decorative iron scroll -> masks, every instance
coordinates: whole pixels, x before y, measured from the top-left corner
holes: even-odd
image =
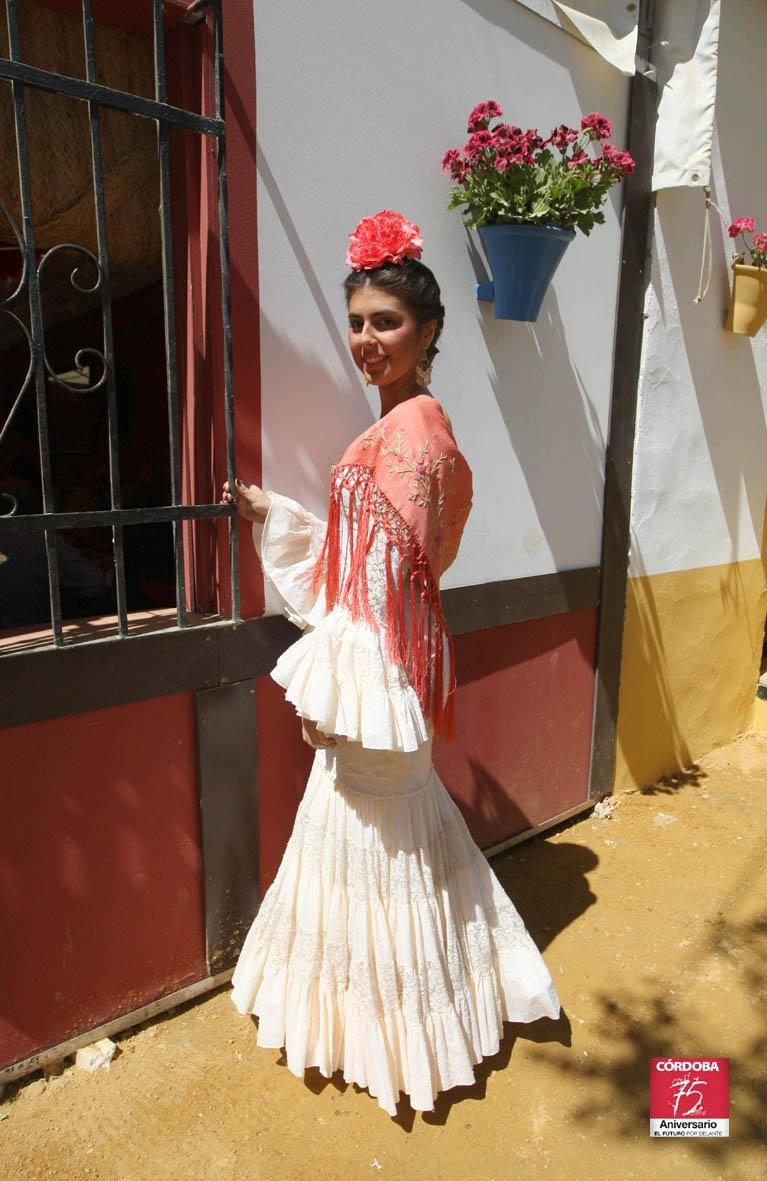
[[[10,318],[21,331],[26,341],[29,353],[29,361],[26,373],[20,388],[15,397],[7,417],[0,430],[0,445],[4,438],[31,382],[34,370],[34,353],[31,335],[24,321],[11,309],[11,305],[20,297],[27,283],[29,268],[28,256],[23,239],[6,205],[0,197],[0,209],[16,240],[22,261],[22,272],[16,287],[11,293],[0,300],[0,314]],[[12,503],[11,511],[0,511],[0,516],[13,515],[18,507],[16,498],[7,493],[3,493],[3,498]]]
[[[25,374],[0,430],[0,445],[7,434],[33,378],[37,352],[51,381],[73,393],[95,392],[105,386],[107,375],[107,362],[103,352],[94,346],[79,348],[74,355],[74,367],[80,373],[90,375],[89,359],[97,360],[101,371],[97,380],[84,384],[73,385],[57,373],[48,356],[44,340],[34,342],[30,329],[18,311],[12,307],[28,290],[31,269],[30,252],[5,202],[0,197],[0,210],[17,242],[22,264],[21,275],[13,291],[0,299],[0,314],[11,319],[23,336],[28,350],[29,360]],[[49,249],[42,255],[36,268],[36,278],[41,291],[43,277],[52,257],[67,251],[83,256],[84,260],[78,261],[69,274],[69,283],[74,290],[85,295],[95,294],[101,290],[103,283],[103,273],[97,257],[88,249],[75,243],[62,243]],[[17,509],[16,497],[4,492],[1,497],[12,504],[11,510],[0,509],[0,517],[13,515]],[[81,273],[83,266],[91,267],[95,278],[88,282]]]
[[[82,294],[94,294],[103,287],[103,273],[97,257],[85,247],[72,243],[62,243],[47,250],[40,260],[37,269],[38,282],[42,291],[42,279],[46,265],[52,257],[62,251],[69,251],[84,255],[95,271],[95,280],[91,285],[83,284],[78,281],[78,275],[82,264],[78,263],[69,274],[69,282],[74,289]],[[105,384],[107,373],[107,363],[102,351],[90,346],[79,349],[75,354],[75,367],[82,375],[89,371],[82,362],[86,356],[97,358],[103,368],[98,381],[91,385],[72,385],[57,374],[51,365],[43,343],[42,356],[47,371],[50,377],[56,384],[73,392],[80,393],[94,392]]]

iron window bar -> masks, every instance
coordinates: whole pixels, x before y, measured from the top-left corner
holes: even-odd
[[[160,120],[186,130],[219,137],[225,136],[225,127],[222,120],[201,115],[177,107],[103,85],[48,71],[28,64],[16,59],[12,55],[11,59],[0,59],[0,76],[11,81],[33,86],[84,101],[93,101],[103,106],[151,119]],[[10,17],[11,8],[15,6],[16,0],[6,0]],[[220,13],[220,0],[214,7]]]
[[[107,395],[108,454],[110,502],[112,510],[120,510],[121,504],[118,434],[117,400],[113,360],[114,354],[110,273],[105,213],[99,106],[97,102],[88,100],[88,108],[97,240],[104,350],[103,361]],[[113,521],[112,526],[116,602],[120,637],[127,637],[128,629],[123,534],[121,526]],[[83,25],[87,80],[92,83],[96,81],[96,70],[93,28],[92,0],[83,0]]]
[[[171,498],[173,505],[180,504],[182,473],[179,434],[179,409],[176,364],[176,336],[173,280],[172,231],[169,214],[170,191],[169,126],[165,120],[158,120],[157,124],[160,188],[162,271],[168,412],[170,455]],[[158,104],[164,105],[166,101],[165,46],[162,0],[153,0],[153,32],[155,95]],[[186,623],[184,554],[183,531],[174,519],[172,526],[173,532],[177,622],[180,627]]]
[[[35,387],[43,513],[16,515],[16,505],[0,517],[4,529],[45,534],[53,648],[63,647],[62,611],[56,552],[56,531],[60,529],[108,526],[112,531],[118,628],[117,640],[129,638],[122,529],[127,525],[170,522],[173,528],[177,629],[190,626],[187,614],[182,521],[227,519],[231,608],[229,623],[240,624],[239,571],[235,506],[225,505],[185,505],[181,503],[181,460],[170,200],[169,130],[173,127],[216,138],[223,359],[224,413],[227,477],[234,486],[234,414],[232,370],[224,79],[221,0],[210,0],[193,6],[195,15],[208,8],[212,12],[215,119],[168,104],[162,0],[152,0],[155,100],[99,84],[96,79],[92,0],[81,0],[86,76],[84,80],[27,65],[21,55],[17,0],[6,0],[9,58],[0,58],[0,79],[10,81],[16,133],[22,227],[21,234],[1,200],[0,205],[22,252],[22,275],[13,292],[0,301],[0,311],[14,320],[26,339],[30,358],[28,370],[0,434],[0,443],[33,379]],[[101,106],[157,121],[160,178],[161,245],[171,490],[171,505],[128,509],[121,508],[110,272],[104,198],[100,118]],[[48,258],[64,249],[81,253],[95,269],[96,280],[89,287],[78,280],[80,264],[70,274],[70,282],[79,292],[100,292],[104,350],[82,349],[74,356],[78,371],[84,372],[83,356],[96,356],[103,370],[88,389],[106,388],[110,510],[90,512],[54,512],[50,444],[47,416],[46,378],[72,389],[50,365],[45,350],[40,280]],[[58,244],[46,251],[36,266],[36,258],[24,93],[26,85],[84,101],[88,108],[98,256],[73,243]],[[11,307],[26,289],[29,303],[30,330]]]
[[[226,505],[177,505],[128,508],[124,509],[66,512],[46,514],[32,514],[23,516],[9,515],[0,517],[4,529],[16,532],[37,532],[62,529],[115,527],[120,528],[130,525],[226,518],[231,517],[231,509]]]
[[[228,196],[225,135],[217,138],[217,164],[221,301],[223,332],[223,362],[225,430],[227,477],[231,490],[235,487],[234,420],[234,405],[232,372],[231,299],[229,271]],[[216,117],[223,122],[225,113],[223,46],[220,0],[215,9],[214,24],[214,84]],[[233,618],[239,620],[241,616],[239,586],[239,553],[237,539],[236,516],[232,515],[229,525],[229,548],[230,580]]]
[[[34,262],[36,255],[33,223],[32,194],[27,142],[24,84],[11,76],[11,81],[17,149],[20,197],[31,331],[29,338],[32,368],[35,385],[39,452],[40,456],[42,501],[44,514],[53,512],[53,495],[48,424],[45,369],[42,357],[43,322],[39,283],[40,273]],[[63,645],[61,600],[55,534],[51,528],[45,528],[45,539],[52,627],[54,646]],[[16,0],[6,0],[9,49],[12,64],[20,59],[20,40]]]

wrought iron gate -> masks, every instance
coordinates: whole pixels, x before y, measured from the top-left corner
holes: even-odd
[[[129,607],[126,596],[124,528],[171,523],[175,579],[175,630],[199,624],[187,607],[183,522],[228,519],[229,610],[201,624],[209,627],[240,623],[236,515],[233,507],[217,503],[184,504],[182,500],[182,452],[177,330],[174,297],[172,204],[169,138],[174,127],[215,142],[223,346],[222,350],[226,469],[230,484],[234,476],[232,366],[231,349],[221,0],[198,0],[187,8],[185,21],[207,20],[213,39],[213,115],[200,114],[168,103],[163,0],[151,0],[154,78],[153,98],[100,84],[94,33],[93,0],[81,0],[85,78],[56,73],[26,61],[21,41],[18,0],[6,0],[8,56],[0,58],[0,79],[10,84],[18,165],[20,225],[16,224],[0,190],[0,211],[16,240],[21,258],[21,273],[11,291],[0,299],[0,311],[24,340],[28,355],[27,371],[0,423],[0,446],[26,398],[35,398],[42,512],[23,512],[13,494],[0,493],[0,528],[30,539],[44,537],[51,625],[40,648],[68,647],[63,627],[57,537],[62,529],[109,527],[117,624],[107,640],[129,639]],[[105,204],[101,122],[105,107],[156,123],[168,432],[170,503],[145,507],[122,507],[112,309],[113,297]],[[25,97],[32,87],[87,104],[97,251],[75,242],[61,242],[40,253],[36,245]],[[53,494],[48,413],[48,383],[76,393],[100,391],[106,403],[108,458],[108,510],[77,512],[57,512]],[[70,374],[57,372],[48,354],[41,283],[54,259],[71,253],[77,257],[68,279],[74,292],[100,296],[102,347],[78,348]]]

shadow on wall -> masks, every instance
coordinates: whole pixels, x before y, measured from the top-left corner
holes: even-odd
[[[617,788],[643,787],[666,773],[695,767],[694,760],[711,748],[733,739],[751,725],[760,658],[767,593],[762,563],[757,561],[651,575],[641,574],[630,578],[627,593],[618,729]]]
[[[315,304],[331,347],[338,359],[343,375],[343,384],[323,363],[320,354],[312,357],[290,335],[290,324],[278,325],[261,316],[262,370],[270,374],[269,385],[262,390],[263,418],[269,422],[277,438],[293,437],[296,449],[291,457],[291,469],[299,468],[300,475],[290,488],[273,481],[269,488],[291,497],[325,518],[330,465],[338,459],[339,441],[350,442],[375,420],[362,389],[362,378],[350,356],[345,334],[341,329],[346,313],[340,275],[336,306],[331,306],[308,255],[270,166],[259,146],[257,153],[259,175],[277,214],[306,286]],[[271,472],[279,472],[280,457],[273,454],[268,437],[264,434],[264,466]],[[338,399],[339,389],[344,395],[343,402]]]
[[[612,80],[616,90],[627,88],[628,79],[617,71],[588,46],[562,28],[509,0],[462,0],[466,5],[489,23],[494,24],[515,40],[522,41],[566,73],[577,97],[580,85],[588,82],[589,77],[599,73]],[[556,121],[577,127],[581,116],[589,112],[592,97],[579,99],[578,106],[568,110],[563,107]],[[623,199],[622,186],[615,186],[607,195],[617,221],[622,217]],[[507,118],[513,123],[519,122],[510,106],[505,106],[500,95],[477,95],[477,101],[491,97],[499,101]],[[615,124],[622,125],[625,117],[627,123],[627,110],[613,107],[604,111]],[[619,136],[614,141],[618,147],[623,147]],[[547,135],[550,128],[540,128],[542,134]]]
[[[492,303],[480,303],[484,337],[493,369],[491,376],[493,392],[535,506],[540,528],[538,543],[549,547],[556,570],[572,566],[572,535],[584,531],[583,515],[590,514],[592,535],[599,537],[602,527],[606,440],[598,408],[589,396],[587,386],[572,359],[554,286],[547,293],[537,322],[527,324],[495,319]],[[508,0],[464,0],[467,6],[510,37],[526,43],[565,73],[576,96],[571,109],[562,109],[559,118],[576,126],[593,100],[593,84],[596,77],[613,88],[614,97],[609,114],[616,124],[617,142],[623,140],[620,130],[627,121],[628,80],[603,61],[594,51],[552,23]],[[489,278],[475,235],[466,231],[467,248],[477,283]],[[609,192],[606,216],[620,223],[624,199],[623,186],[616,186]],[[613,352],[614,324],[595,326],[594,347]],[[559,473],[564,469],[570,474],[565,498]],[[508,118],[516,120],[507,98],[503,107]],[[613,281],[617,288],[619,265],[617,256]]]
[[[320,357],[308,355],[290,339],[281,325],[276,325],[261,314],[261,346],[263,366],[272,374],[262,393],[264,419],[269,423],[275,439],[290,439],[289,474],[287,482],[280,479],[281,457],[274,449],[269,434],[265,430],[263,441],[263,462],[265,487],[297,501],[324,521],[327,516],[330,469],[345,445],[373,423],[374,416],[361,389],[345,388],[343,403],[338,398],[339,384],[336,376],[324,366]]]
[[[655,562],[669,572],[648,575],[637,534],[632,539],[632,563],[639,576],[631,580],[627,607],[619,730],[620,756],[633,782],[642,785],[663,773],[687,766],[707,749],[735,737],[750,725],[764,631],[767,559],[764,546],[767,434],[759,342],[727,332],[723,328],[729,297],[729,260],[718,225],[714,224],[713,287],[701,305],[693,301],[698,287],[704,204],[702,191],[684,188],[663,191],[658,195],[652,290],[656,313],[647,351],[643,397],[657,404],[646,409],[649,425],[644,451],[663,449],[654,459],[658,473],[669,472],[642,510],[647,518],[654,504],[664,514],[663,499],[674,495],[674,506],[665,528],[676,536],[661,536]],[[741,149],[749,137],[743,121],[751,119],[739,79],[759,75],[758,44],[745,20],[723,23],[715,144],[722,145],[720,184],[711,183],[715,202],[733,214],[751,210],[757,176],[753,159]],[[684,401],[700,413],[700,426],[679,416],[676,403]],[[761,544],[761,564],[752,563],[753,537]],[[669,405],[668,423],[660,417],[662,403]],[[705,565],[705,546],[718,563]]]
[[[764,631],[765,575],[750,562],[737,560],[748,544],[741,541],[744,499],[756,538],[761,538],[764,518],[764,480],[759,475],[767,441],[757,373],[748,341],[725,332],[722,325],[728,293],[724,258],[717,264],[723,287],[711,293],[709,306],[693,304],[699,265],[686,227],[692,223],[693,206],[703,207],[700,194],[684,190],[662,193],[657,205],[656,259],[652,282],[658,317],[645,372],[643,399],[696,399],[701,426],[692,430],[671,411],[663,445],[669,482],[660,484],[654,496],[663,530],[664,500],[674,496],[673,516],[664,519],[677,536],[666,537],[659,554],[667,570],[648,574],[637,531],[632,530],[632,565],[636,575],[628,582],[618,725],[619,786],[645,785],[665,773],[689,767],[699,755],[745,730],[750,723]],[[679,554],[700,554],[695,533],[707,527],[707,503],[724,524],[710,523],[728,534],[730,561],[706,565],[697,557],[678,563]],[[650,432],[664,431],[659,406],[647,413],[656,416]],[[711,550],[716,550],[716,533],[711,533]]]
[[[723,330],[729,299],[728,263],[718,239],[715,260],[719,281],[710,293],[714,321],[713,332],[692,300],[698,264],[693,251],[669,252],[669,266],[692,383],[700,414],[706,452],[730,542],[731,561],[718,583],[718,599],[723,617],[732,618],[746,644],[729,650],[730,674],[735,677],[734,696],[740,695],[744,705],[726,732],[711,736],[716,743],[735,736],[749,725],[758,676],[765,622],[764,579],[744,578],[743,553],[753,552],[753,538],[760,547],[762,568],[767,573],[767,556],[762,545],[765,514],[767,431],[763,398],[767,367],[759,375],[752,340]],[[729,151],[734,151],[733,134],[741,112],[733,110],[733,94],[725,88],[719,105],[719,132]],[[687,192],[671,191],[662,216],[665,222],[682,216]],[[740,200],[732,189],[730,200]],[[725,177],[728,160],[723,160]]]
[[[727,347],[719,353],[720,370],[709,374],[694,343],[695,307],[687,306],[683,326],[712,464],[734,546],[738,543],[737,506],[745,493],[754,536],[762,542],[765,522],[767,431],[764,414],[767,403],[767,351],[764,334],[754,340],[726,332],[722,334]],[[731,211],[733,217],[753,211],[761,227],[767,220],[765,193],[767,172],[763,154],[755,155],[743,145],[761,140],[764,105],[747,101],[743,93],[741,79],[750,77],[758,87],[763,74],[763,46],[767,28],[767,13],[761,0],[747,0],[741,19],[724,19],[720,28],[720,73],[718,82],[715,151],[719,151],[727,191],[713,197]],[[715,235],[719,286],[711,294],[719,320],[723,326],[729,302],[730,258],[726,258]],[[720,430],[715,420],[724,393],[728,406],[734,398],[735,421],[738,426],[737,436]],[[767,574],[767,554],[762,543],[760,558]],[[740,462],[729,461],[734,448]],[[738,82],[728,85],[731,76]]]
[[[693,757],[677,714],[676,697],[669,677],[666,639],[669,629],[662,617],[662,604],[657,604],[652,578],[644,575],[631,578],[628,584],[624,629],[617,737],[618,755],[615,787],[621,791],[636,785],[643,787],[662,774],[691,766]]]
[[[494,396],[534,504],[540,528],[540,541],[549,547],[556,570],[568,569],[571,563],[573,531],[583,532],[583,513],[592,514],[594,533],[601,532],[604,473],[605,441],[599,418],[569,351],[555,291],[550,288],[537,322],[527,324],[495,319],[493,304],[480,304],[486,345],[492,365],[490,379]],[[487,273],[472,241],[468,248],[478,283],[484,281]],[[571,474],[565,498],[557,472],[563,468]],[[562,592],[570,608],[581,605],[567,600],[567,583],[563,583]],[[513,381],[505,380],[504,374],[513,374]]]

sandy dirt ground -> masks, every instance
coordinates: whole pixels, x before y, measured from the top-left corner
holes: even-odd
[[[767,735],[753,733],[712,752],[687,772],[645,790],[620,795],[610,819],[584,818],[514,848],[491,863],[543,951],[564,1005],[560,1021],[508,1026],[499,1054],[478,1066],[476,1085],[443,1093],[433,1113],[412,1113],[405,1098],[392,1120],[365,1091],[310,1070],[303,1081],[289,1073],[279,1053],[255,1046],[255,1019],[236,1013],[228,986],[120,1036],[111,1068],[90,1075],[70,1062],[58,1076],[37,1075],[7,1086],[0,1108],[0,1176],[9,1181],[208,1181],[362,1181],[376,1177],[413,1181],[501,1181],[545,1177],[566,1181],[709,1181],[759,1181],[767,1176]],[[728,1056],[731,1073],[730,1139],[653,1140],[649,1138],[648,1079],[651,1056]]]

